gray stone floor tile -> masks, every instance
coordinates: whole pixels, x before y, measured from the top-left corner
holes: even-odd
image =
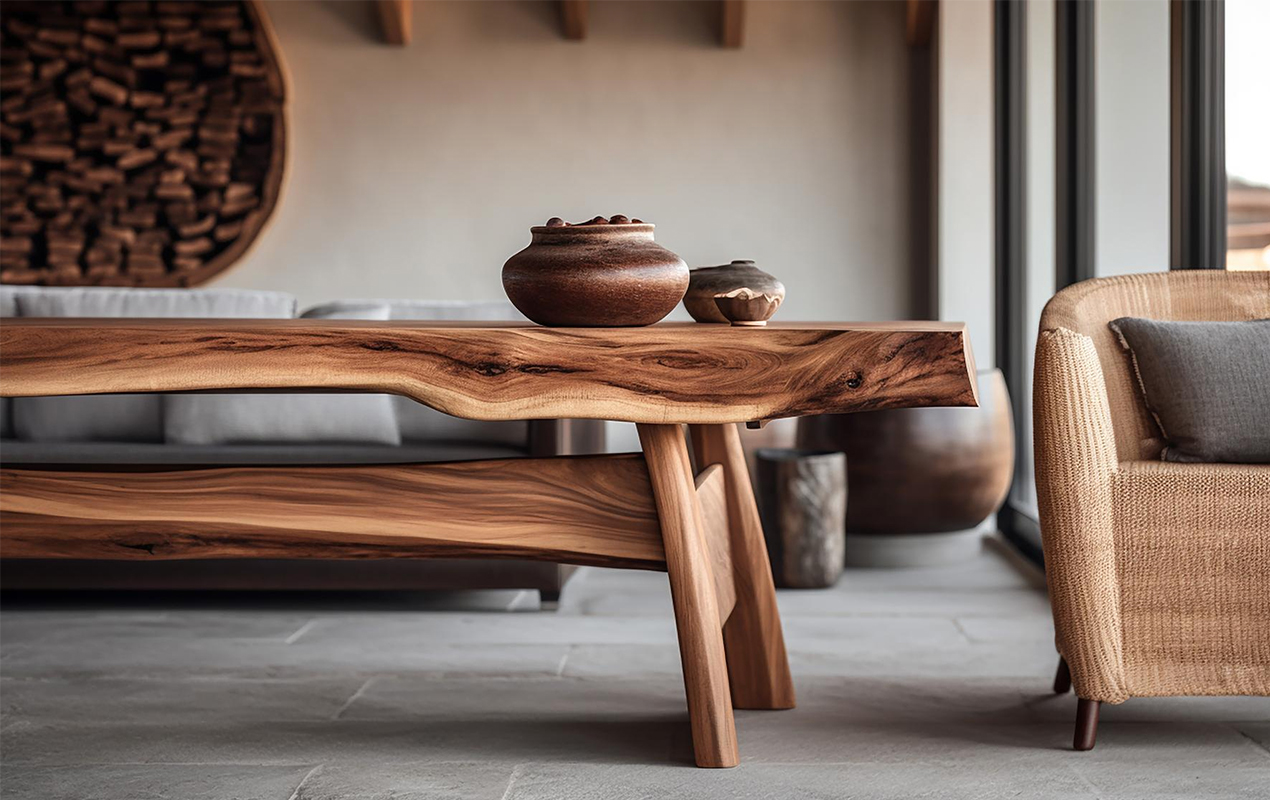
[[[281,800],[400,799],[754,798],[1250,797],[1270,782],[1270,702],[1265,698],[1157,698],[1104,708],[1097,749],[1085,754],[1070,751],[1075,700],[1049,692],[1056,660],[1048,605],[1035,577],[989,546],[972,562],[936,570],[849,570],[832,590],[779,593],[799,704],[793,711],[737,711],[742,767],[728,771],[693,770],[690,733],[666,575],[584,568],[568,586],[555,613],[538,612],[535,592],[156,602],[77,607],[8,606],[0,614],[0,777],[5,798],[277,797]]]
[[[336,676],[307,680],[201,680],[178,679],[156,680],[120,679],[5,679],[0,682],[0,715],[9,720],[24,720],[42,724],[128,724],[133,720],[154,724],[179,724],[192,718],[204,721],[320,721],[334,718],[367,681],[359,676]]]
[[[935,650],[953,650],[964,652],[971,647],[952,619],[918,617],[911,618],[811,616],[790,615],[782,624],[789,649],[804,653],[816,653],[851,656],[862,651],[873,650],[901,657],[911,652]]]
[[[1099,796],[1111,800],[1200,800],[1207,797],[1216,800],[1264,800],[1270,792],[1270,759],[1261,763],[1233,762],[1222,759],[1205,759],[1180,756],[1168,762],[1154,760],[1138,762],[1119,759],[1114,762],[1091,762],[1074,764],[1072,769],[1098,791]]]
[[[617,645],[575,645],[570,648],[565,658],[561,674],[566,677],[599,678],[618,678],[624,676],[640,677],[649,676],[671,676],[681,680],[682,670],[678,645],[641,646]]]
[[[115,765],[105,764],[28,767],[5,764],[2,785],[4,800],[227,800],[289,800],[305,776],[314,768],[310,765],[276,766],[244,765],[202,765],[198,764],[164,765],[149,764]]]
[[[1250,741],[1255,743],[1266,750],[1268,758],[1270,755],[1270,723],[1262,724],[1253,724],[1240,722],[1235,725],[1236,729]]]
[[[154,613],[138,609],[122,609],[106,615],[63,610],[33,611],[21,609],[0,616],[0,640],[6,647],[10,644],[92,644],[96,642],[185,641],[282,641],[300,629],[312,618],[312,614],[269,611],[222,611]]]
[[[1010,643],[1045,644],[1054,654],[1055,667],[1059,658],[1054,645],[1054,631],[1050,614],[1035,614],[1022,617],[960,617],[955,620],[957,626],[970,642],[978,644],[1006,642]]]
[[[1163,697],[1133,698],[1118,705],[1102,704],[1099,719],[1104,722],[1252,722],[1270,723],[1270,697]],[[1069,719],[1074,717],[1076,700],[1073,695],[1069,694],[1039,703],[1035,706],[1043,719]]]
[[[529,766],[517,769],[506,795],[506,800],[555,800],[564,796],[576,800],[704,800],[723,797],[735,800],[765,800],[791,798],[823,800],[935,798],[989,800],[997,798],[1092,798],[1096,796],[1083,782],[1062,767],[1014,762],[1007,764],[937,764],[914,762],[898,770],[894,764],[857,763],[845,766],[777,765],[746,763],[734,770],[698,770],[652,765],[618,766],[569,765]],[[1020,792],[1014,779],[1020,769],[1028,772],[1028,792]]]
[[[857,590],[833,591],[830,602],[810,597],[808,592],[783,592],[778,597],[778,604],[783,615],[799,616],[832,615],[855,615],[897,617],[1015,617],[1038,618],[1049,613],[1049,605],[1045,596],[1032,588],[1010,589],[974,589],[958,590],[936,589]]]
[[[620,720],[652,715],[660,719],[687,713],[682,681],[673,678],[650,680],[627,679],[587,680],[564,678],[471,681],[467,680],[428,680],[415,677],[389,677],[373,680],[340,714],[341,720],[418,720],[425,724],[430,720],[517,720],[530,723],[536,720]]]
[[[333,722],[203,722],[195,719],[175,724],[136,723],[104,726],[64,725],[53,726],[27,725],[0,731],[0,745],[6,765],[56,765],[88,760],[98,763],[141,763],[292,764],[300,761],[325,764],[388,764],[426,760],[511,762],[663,763],[671,759],[672,744],[688,735],[687,707],[673,711],[614,714],[599,718],[579,706],[572,716],[505,718],[436,717],[422,716],[409,720],[340,720]]]
[[[677,642],[673,615],[662,618],[638,617],[617,619],[585,616],[562,616],[548,612],[531,614],[449,614],[431,613],[389,616],[372,614],[344,615],[321,618],[294,643],[302,648],[380,646],[389,640],[404,648],[423,648],[449,644],[464,645],[672,644]]]
[[[819,643],[804,651],[797,640],[787,639],[790,665],[796,681],[801,677],[848,676],[921,676],[934,678],[955,677],[1005,677],[1034,679],[1039,692],[1051,683],[1054,665],[1052,649],[1032,649],[1003,644],[937,649],[915,649],[894,653],[876,646],[859,646],[852,652],[849,643],[834,645]],[[682,674],[677,646],[633,646],[609,645],[605,646],[575,646],[568,651],[562,675],[574,677],[614,677],[625,675]]]
[[[512,764],[425,762],[390,765],[364,766],[345,764],[322,765],[306,778],[296,793],[294,800],[502,800],[514,768]]]
[[[515,674],[555,675],[568,648],[564,645],[493,644],[477,645],[452,644],[415,637],[404,639],[363,637],[353,640],[332,639],[315,645],[301,641],[288,645],[283,642],[149,639],[137,641],[100,639],[77,644],[69,642],[17,648],[0,666],[0,675],[10,678],[52,676],[71,678],[113,677],[118,676],[170,679],[179,677],[300,678],[327,676],[333,672],[366,676],[399,672],[455,673],[499,676]]]
[[[944,715],[922,720],[911,717],[856,719],[844,708],[826,712],[801,708],[786,712],[789,720],[777,720],[768,712],[743,712],[745,734],[739,737],[743,757],[767,763],[822,763],[868,761],[946,760],[987,762],[1046,753],[1072,764],[1106,760],[1112,763],[1149,759],[1165,763],[1180,759],[1229,757],[1232,761],[1253,765],[1261,759],[1254,746],[1234,729],[1218,724],[1184,724],[1165,726],[1130,724],[1100,726],[1097,747],[1088,754],[1071,751],[1072,724],[1037,721],[997,723]]]

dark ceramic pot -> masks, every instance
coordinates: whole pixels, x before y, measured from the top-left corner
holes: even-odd
[[[975,528],[1001,507],[1009,490],[1014,467],[1014,436],[1010,398],[1000,370],[989,370],[978,373],[979,401],[978,408],[911,408],[801,418],[798,427],[798,446],[837,449],[846,452],[850,502],[846,516],[848,566],[895,567],[934,566],[973,557],[980,550],[982,533]]]
[[[948,532],[971,528],[999,509],[1005,499],[1013,473],[1014,436],[1010,400],[1004,379],[999,369],[979,372],[979,406],[975,408],[912,408],[801,418],[797,434],[800,447],[837,449],[847,453],[851,504],[847,514],[847,530],[852,533],[883,534]]]
[[[757,268],[752,260],[735,260],[726,265],[691,269],[689,288],[684,298],[684,306],[697,322],[730,322],[734,325],[764,325],[780,306],[785,296],[785,286],[769,274]]]
[[[591,327],[630,327],[652,325],[667,316],[682,299],[689,283],[689,268],[681,258],[654,242],[654,224],[591,222],[571,226],[554,219],[546,226],[531,227],[532,240],[528,247],[511,257],[503,267],[502,282],[509,300],[529,319],[544,326]]]

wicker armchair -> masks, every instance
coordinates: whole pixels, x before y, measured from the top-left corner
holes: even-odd
[[[1073,686],[1078,698],[1075,749],[1086,750],[1094,746],[1099,705],[1142,695],[1270,695],[1270,465],[1185,464],[1160,461],[1161,433],[1144,406],[1127,357],[1106,324],[1121,315],[1176,320],[1238,320],[1270,317],[1270,273],[1190,271],[1107,278],[1082,282],[1058,293],[1044,309],[1036,349],[1034,399],[1036,480],[1047,575],[1060,661],[1054,691],[1063,693]]]

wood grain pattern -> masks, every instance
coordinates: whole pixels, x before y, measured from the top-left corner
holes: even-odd
[[[702,531],[711,565],[720,622],[725,624],[735,605],[736,599],[728,524],[726,493],[722,466],[713,463],[697,475],[695,482],[697,496],[702,512],[703,526]]]
[[[739,759],[726,662],[710,558],[703,533],[704,525],[682,429],[677,425],[640,425],[638,430],[647,465],[660,522],[675,614],[696,762],[700,767],[730,767],[738,765]]]
[[[721,0],[721,45],[726,48],[741,48],[744,38],[745,0]]]
[[[543,328],[524,324],[278,320],[13,319],[0,328],[0,392],[7,396],[218,390],[346,390],[402,394],[454,416],[488,420],[587,418],[650,423],[718,423],[898,407],[977,404],[973,364],[964,325],[957,323],[772,323],[762,330],[679,322],[632,329]]]
[[[588,0],[560,0],[560,7],[562,31],[566,39],[578,41],[585,39],[587,31],[588,15]]]
[[[408,45],[412,39],[413,0],[376,0],[376,6],[381,28],[385,42],[391,45],[400,46]]]
[[[766,546],[738,429],[735,424],[690,427],[694,450],[700,465],[721,464],[724,470],[736,598],[736,605],[723,630],[733,706],[745,709],[789,709],[796,703]]]
[[[0,524],[4,558],[80,558],[113,559],[493,556],[660,570],[666,565],[658,520],[643,459],[637,456],[598,456],[409,465],[163,469],[158,472],[0,469]]]

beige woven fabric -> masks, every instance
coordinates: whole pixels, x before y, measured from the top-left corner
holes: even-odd
[[[1034,382],[1034,439],[1039,508],[1058,649],[1070,664],[1075,690],[1082,698],[1117,703],[1135,695],[1270,694],[1270,466],[1175,464],[1157,461],[1163,443],[1140,398],[1127,358],[1105,323],[1124,315],[1179,320],[1235,320],[1270,317],[1270,274],[1204,271],[1127,276],[1087,281],[1060,292],[1044,309],[1037,346]]]

